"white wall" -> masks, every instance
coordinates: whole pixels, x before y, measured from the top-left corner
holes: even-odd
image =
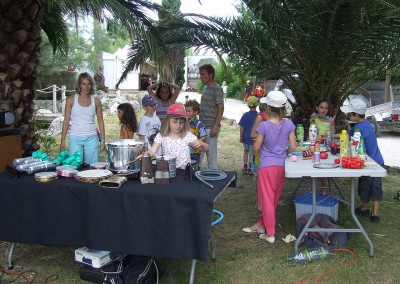
[[[103,61],[104,69],[105,85],[110,89],[115,89],[115,86],[122,74],[124,70],[124,64],[126,64],[129,47],[128,45],[123,48],[118,50],[113,54],[103,52]],[[119,89],[122,90],[130,89],[131,90],[139,90],[139,78],[140,70],[136,70],[129,73],[126,79],[120,84]]]

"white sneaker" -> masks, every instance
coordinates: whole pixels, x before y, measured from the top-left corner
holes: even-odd
[[[261,234],[260,236],[259,234],[259,238],[262,240],[264,240],[271,244],[274,244],[275,242],[275,236],[269,237],[269,236],[265,234]]]
[[[265,234],[265,228],[259,228],[256,223],[255,225],[251,226],[253,227],[248,227],[242,228],[242,231],[248,233],[252,233]]]

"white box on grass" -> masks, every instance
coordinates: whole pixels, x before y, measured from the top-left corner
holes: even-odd
[[[316,213],[322,213],[331,216],[336,222],[338,219],[338,199],[334,196],[329,195],[325,194],[317,194],[316,199],[317,204],[316,209]],[[294,200],[296,211],[296,220],[305,214],[312,213],[312,193],[303,193],[295,198]]]
[[[111,262],[110,252],[108,251],[93,250],[85,247],[83,247],[75,250],[75,260],[82,263],[89,265],[95,268],[100,268],[105,265]]]

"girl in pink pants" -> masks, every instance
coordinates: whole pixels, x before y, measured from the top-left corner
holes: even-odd
[[[296,147],[295,126],[291,121],[285,118],[285,105],[287,101],[286,95],[279,91],[270,91],[266,97],[261,98],[260,103],[265,103],[267,106],[266,115],[267,113],[267,120],[260,123],[256,130],[257,136],[254,145],[254,151],[260,153],[259,171],[258,180],[258,199],[261,209],[261,214],[257,223],[250,227],[243,228],[244,232],[251,233],[255,232],[260,234],[259,238],[266,241],[271,244],[275,242],[275,226],[276,222],[275,213],[278,202],[283,188],[285,178],[284,171],[285,159]],[[289,141],[289,147],[287,146]]]

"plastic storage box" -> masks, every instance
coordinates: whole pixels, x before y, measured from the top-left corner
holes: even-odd
[[[338,219],[338,199],[334,196],[323,194],[317,194],[316,200],[317,202],[316,213],[321,213],[326,214],[332,217],[336,222]],[[303,193],[295,198],[294,200],[296,211],[296,220],[305,214],[312,213],[312,193]]]

